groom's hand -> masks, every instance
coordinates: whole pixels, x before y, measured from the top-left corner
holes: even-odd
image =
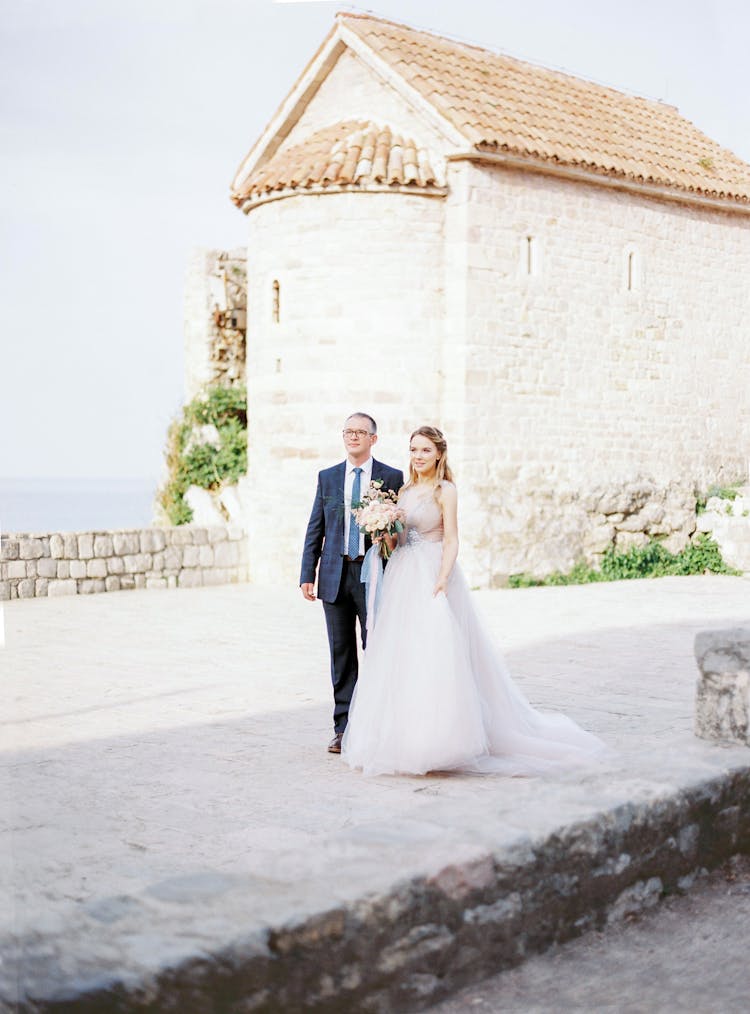
[[[304,598],[309,601],[315,601],[314,587],[314,583],[304,583],[300,585]]]

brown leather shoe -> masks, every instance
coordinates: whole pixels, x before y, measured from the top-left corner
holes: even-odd
[[[341,754],[341,745],[343,736],[343,732],[337,732],[327,747],[328,752],[336,754]]]

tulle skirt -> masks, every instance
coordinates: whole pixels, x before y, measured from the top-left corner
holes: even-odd
[[[385,571],[381,602],[357,681],[341,752],[347,763],[371,775],[391,773],[416,774],[449,770],[526,775],[558,771],[603,757],[608,751],[603,742],[563,715],[542,713],[534,709],[514,683],[504,661],[476,614],[469,589],[458,565],[454,566],[446,594],[432,595],[441,562],[442,543],[422,540],[397,548]]]

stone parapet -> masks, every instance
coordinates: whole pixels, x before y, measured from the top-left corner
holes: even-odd
[[[698,632],[695,639],[695,655],[699,670],[696,692],[695,732],[697,736],[714,741],[740,743],[750,746],[750,627]]]
[[[0,550],[0,600],[82,594],[146,588],[192,587],[242,582],[248,580],[247,533],[239,526],[184,526],[178,527],[67,533],[20,533],[3,535]]]

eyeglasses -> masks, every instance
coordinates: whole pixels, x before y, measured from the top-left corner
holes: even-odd
[[[353,429],[343,429],[343,438],[348,439],[362,438],[373,435],[369,431],[360,429],[355,430]]]

